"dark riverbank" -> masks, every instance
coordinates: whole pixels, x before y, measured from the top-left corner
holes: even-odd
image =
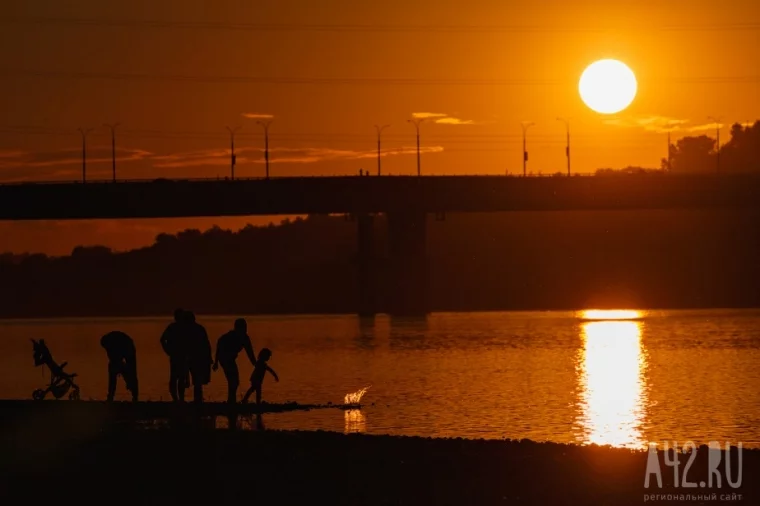
[[[730,306],[692,305],[679,305],[656,307],[626,306],[604,304],[586,307],[569,306],[565,307],[537,307],[529,306],[507,307],[489,307],[478,309],[459,309],[455,307],[432,308],[427,315],[435,313],[458,313],[473,312],[477,313],[520,312],[575,312],[584,311],[590,308],[604,310],[630,309],[650,312],[671,311],[698,311],[705,310],[718,311],[751,310],[760,309],[760,304],[734,305]],[[0,321],[53,319],[150,318],[160,318],[169,321],[171,314],[159,311],[140,313],[114,310],[109,312],[95,314],[84,312],[80,314],[67,312],[63,314],[56,313],[34,314],[30,312],[19,315],[0,315]],[[203,316],[236,318],[240,316],[274,317],[343,316],[348,315],[355,316],[356,312],[336,311],[291,312],[287,311],[258,313],[254,311],[242,312],[233,314],[229,311],[194,312]],[[398,316],[398,318],[423,318],[419,316]],[[377,316],[386,315],[396,319],[396,316],[380,312]],[[373,317],[363,317],[364,320],[371,320]]]
[[[743,451],[743,481],[740,490],[728,487],[721,463],[722,488],[673,488],[673,469],[665,465],[659,453],[664,488],[658,488],[653,475],[649,490],[644,488],[648,453],[617,449],[515,441],[452,440],[310,432],[244,431],[187,429],[107,429],[96,421],[48,418],[10,424],[4,420],[0,453],[0,487],[4,504],[74,501],[80,504],[202,504],[206,505],[260,503],[292,505],[306,504],[359,505],[401,504],[414,505],[581,504],[586,505],[680,504],[679,500],[656,500],[652,495],[694,497],[715,495],[716,499],[703,504],[720,504],[737,501],[720,501],[724,494],[742,494],[742,505],[760,504],[760,450]],[[707,448],[702,446],[686,477],[697,484],[707,476]],[[688,458],[681,455],[681,477]],[[683,504],[701,504],[690,499]],[[731,476],[738,477],[735,466]]]
[[[429,218],[427,229],[428,308],[432,311],[467,311],[565,309],[597,307],[704,308],[760,306],[760,265],[756,261],[760,243],[758,211],[675,211],[551,212],[447,215],[444,222]],[[313,216],[271,227],[249,227],[236,232],[219,229],[189,230],[173,235],[161,234],[152,246],[125,252],[113,252],[104,247],[80,247],[67,256],[54,258],[43,255],[0,255],[0,275],[5,289],[0,291],[0,317],[26,318],[43,317],[169,315],[176,306],[191,308],[198,314],[316,314],[354,313],[358,310],[357,223],[340,217]],[[372,269],[376,278],[377,309],[384,312],[394,298],[390,248],[383,216],[375,220],[376,239],[372,249]]]

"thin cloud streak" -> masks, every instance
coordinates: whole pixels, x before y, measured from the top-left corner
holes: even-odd
[[[270,114],[262,113],[242,113],[241,115],[246,118],[251,119],[270,119],[274,118],[274,115]]]
[[[718,128],[724,128],[726,124],[714,122],[689,126],[690,120],[686,119],[681,119],[664,116],[653,115],[635,118],[617,118],[604,121],[604,124],[628,128],[641,128],[647,131],[658,133],[677,132],[693,133],[700,132],[712,131]]]
[[[30,180],[69,178],[77,179],[80,175],[81,151],[71,148],[56,151],[42,152],[29,152],[13,150],[0,151],[0,170],[2,170],[2,181],[11,182]],[[132,162],[142,162],[142,170],[224,166],[229,164],[230,150],[222,148],[209,149],[165,154],[155,154],[145,150],[135,149],[117,149],[117,163]],[[377,157],[377,151],[373,149],[363,150],[339,149],[319,147],[291,148],[283,147],[270,148],[270,164],[309,164],[322,162],[371,159]],[[104,171],[103,167],[107,165],[110,171],[111,155],[110,148],[94,147],[88,150],[88,170],[97,175]],[[244,147],[236,148],[237,164],[264,164],[264,150],[259,147]],[[381,157],[416,155],[416,146],[382,149]],[[439,153],[445,149],[441,146],[425,146],[420,148],[420,153]]]
[[[458,118],[450,117],[441,118],[436,120],[435,123],[439,124],[458,125],[471,125],[476,123],[472,120],[463,120]]]
[[[344,150],[328,148],[271,148],[270,153],[270,164],[294,163],[307,164],[327,161],[356,160],[373,158],[377,157],[377,150]],[[153,157],[153,168],[175,168],[217,165],[228,163],[230,154],[229,150],[218,149],[214,150],[198,151]],[[262,148],[245,148],[236,149],[237,164],[251,163],[256,164],[265,164]],[[416,154],[416,147],[403,147],[397,148],[384,149],[381,153],[381,157]],[[419,148],[421,153],[438,153],[443,151],[443,146],[428,146]]]
[[[445,113],[419,112],[414,112],[411,116],[415,119],[433,119],[435,124],[456,125],[472,125],[476,122],[472,120],[464,120]]]
[[[696,132],[713,131],[719,128],[723,128],[725,124],[719,123],[708,123],[706,124],[698,125],[690,127],[685,130],[688,132]]]
[[[682,126],[689,122],[689,120],[657,115],[652,115],[633,118],[618,118],[605,120],[603,124],[628,128],[641,128],[646,131],[658,133],[666,133],[680,130]]]
[[[412,112],[412,117],[416,119],[443,118],[449,116],[446,114],[442,113],[420,112],[414,112],[413,114]]]
[[[9,168],[38,168],[77,164],[81,163],[81,149],[67,148],[55,151],[28,152],[24,151],[14,151],[0,152],[0,169]],[[152,152],[137,149],[116,148],[116,162],[125,162],[147,160],[152,156]],[[110,147],[92,147],[87,150],[87,162],[94,164],[112,161],[112,152]]]

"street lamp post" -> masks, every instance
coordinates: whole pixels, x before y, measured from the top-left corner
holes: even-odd
[[[571,172],[570,146],[570,133],[569,120],[562,118],[557,118],[557,120],[562,122],[566,125],[567,139],[566,146],[567,168],[567,175],[570,176]]]
[[[667,134],[667,141],[668,145],[667,156],[667,169],[668,173],[670,173],[672,169],[672,155],[671,153],[672,151],[671,134],[670,129]]]
[[[709,121],[713,121],[716,125],[716,172],[720,173],[720,135],[721,123],[720,125],[721,118],[717,118],[710,116],[708,118]]]
[[[91,128],[85,129],[80,127],[78,130],[81,134],[82,138],[82,177],[83,183],[86,183],[86,135],[94,129]]]
[[[234,133],[241,128],[238,126],[234,128],[227,126],[226,128],[230,134],[230,140],[231,152],[230,156],[231,170],[231,180],[235,180],[235,172],[236,156],[234,150]]]
[[[420,176],[421,174],[421,169],[420,146],[420,125],[424,120],[426,118],[415,118],[407,120],[407,121],[415,125],[416,131],[417,158],[417,175]]]
[[[117,126],[119,126],[119,123],[112,124],[105,124],[104,126],[108,127],[111,131],[112,156],[112,174],[113,182],[117,181],[116,180],[116,162],[115,139],[115,131]]]
[[[391,125],[381,125],[383,126],[374,125],[377,132],[377,175],[380,176],[381,174],[381,135],[382,131]]]
[[[529,127],[534,125],[534,122],[521,122],[523,137],[523,176],[526,177],[526,169],[528,158],[528,153],[526,147],[526,134]]]
[[[256,122],[263,127],[265,139],[265,159],[266,175],[266,179],[269,179],[269,156],[268,131],[271,124],[273,120],[269,120],[265,122],[259,121]]]

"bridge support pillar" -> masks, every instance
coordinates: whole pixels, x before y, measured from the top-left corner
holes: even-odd
[[[358,299],[358,314],[362,317],[373,317],[377,312],[377,300],[376,269],[374,241],[374,217],[366,213],[362,213],[357,216],[357,257]]]
[[[422,211],[394,211],[387,214],[389,257],[389,266],[386,307],[389,313],[393,315],[420,316],[426,315],[428,311],[428,270],[426,244],[427,240],[427,214]]]

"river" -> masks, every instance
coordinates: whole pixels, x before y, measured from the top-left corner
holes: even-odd
[[[520,312],[434,313],[423,319],[392,318],[382,315],[367,321],[354,316],[252,316],[247,318],[255,351],[267,346],[274,352],[270,364],[281,377],[278,384],[269,376],[264,383],[264,399],[271,402],[342,403],[345,394],[369,386],[361,411],[322,410],[264,415],[266,429],[295,429],[441,437],[523,439],[640,448],[651,442],[706,443],[712,440],[760,448],[760,310],[695,310],[691,311],[580,312]],[[168,399],[168,362],[160,347],[159,336],[172,317],[164,318],[9,320],[0,322],[0,398],[29,399],[33,390],[46,385],[49,373],[33,366],[31,339],[45,338],[57,362],[68,362],[67,370],[77,373],[83,399],[105,399],[107,381],[105,352],[99,345],[99,337],[111,330],[122,330],[134,338],[137,348],[141,399]],[[198,321],[207,327],[213,346],[220,335],[231,328],[234,317],[198,316]],[[206,399],[225,400],[227,383],[219,370],[206,389]],[[239,358],[244,391],[251,368],[243,353]],[[129,399],[123,383],[119,383],[117,399]]]

